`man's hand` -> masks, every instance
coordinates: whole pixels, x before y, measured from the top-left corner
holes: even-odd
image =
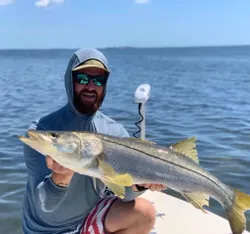
[[[46,159],[46,163],[48,168],[52,170],[53,172],[51,176],[52,181],[57,185],[61,187],[67,187],[71,180],[73,176],[74,173],[75,172],[62,166],[54,160],[49,156],[47,156]]]
[[[166,186],[162,184],[137,184],[140,186],[150,189],[152,191],[159,191],[159,192],[163,190],[167,189],[167,186]],[[135,184],[134,186],[133,184],[132,189],[132,190],[137,191],[138,191]]]

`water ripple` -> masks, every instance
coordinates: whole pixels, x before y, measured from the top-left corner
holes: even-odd
[[[249,118],[250,108],[250,77],[250,47],[233,48],[153,49],[138,49],[112,50],[108,49],[104,51],[108,58],[112,70],[112,74],[108,83],[108,93],[102,109],[104,113],[124,124],[131,135],[137,131],[135,124],[139,119],[137,105],[133,100],[134,90],[142,83],[148,83],[152,85],[151,98],[146,107],[147,138],[162,145],[167,146],[187,137],[193,136],[197,137],[197,147],[201,165],[228,184],[250,193],[249,183],[250,179],[250,122]],[[15,234],[20,232],[20,209],[26,181],[26,168],[23,160],[22,145],[17,136],[23,134],[32,121],[62,106],[65,102],[66,98],[63,81],[67,61],[73,50],[23,51],[18,51],[0,51],[0,105],[1,109],[0,120],[0,219],[1,233]],[[222,208],[216,202],[212,202],[213,211],[223,216]],[[250,214],[247,213],[248,230],[250,230]]]

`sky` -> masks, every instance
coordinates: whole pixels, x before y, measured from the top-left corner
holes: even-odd
[[[0,0],[0,49],[19,48],[68,48],[91,47],[100,48],[126,46],[145,47],[172,47],[195,46],[246,45],[250,45],[250,0]]]

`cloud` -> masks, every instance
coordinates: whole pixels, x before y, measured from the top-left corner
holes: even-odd
[[[14,3],[14,0],[0,0],[0,6],[2,6],[9,5]]]
[[[37,7],[44,8],[48,7],[52,5],[61,4],[65,1],[63,0],[39,0],[35,2],[35,4]]]
[[[150,0],[135,0],[135,3],[138,4],[146,4],[150,3]]]

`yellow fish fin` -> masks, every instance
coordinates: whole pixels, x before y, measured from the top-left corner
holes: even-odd
[[[199,161],[196,148],[196,144],[195,143],[196,139],[197,138],[193,137],[181,141],[171,146],[172,148],[178,152],[183,154],[192,159],[199,164]]]
[[[123,174],[119,174],[115,172],[115,171],[111,165],[101,160],[99,160],[98,163],[99,168],[103,173],[103,178],[107,180],[114,184],[125,186],[132,186],[133,184],[133,179],[131,175],[127,173]]]
[[[209,206],[209,197],[208,195],[196,192],[194,193],[183,193],[183,196],[195,207],[202,210],[204,213],[208,213],[206,211],[203,207],[204,205]]]
[[[116,195],[122,199],[124,198],[125,194],[125,187],[121,185],[115,184],[111,182],[108,180],[103,179],[102,182],[109,188],[113,191],[115,195]]]
[[[246,226],[246,218],[244,214],[245,211],[250,210],[250,195],[244,193],[236,189],[235,190],[235,194],[234,201],[232,205],[228,210],[227,214],[228,218],[233,234],[240,234],[245,230]]]

